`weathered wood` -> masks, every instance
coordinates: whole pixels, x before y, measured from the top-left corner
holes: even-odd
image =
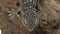
[[[8,14],[8,11],[11,11],[12,8],[16,8],[17,6],[16,2],[17,4],[18,2],[21,6],[22,2],[22,0],[0,0],[3,2],[0,2],[0,8],[1,6],[0,15],[0,29],[2,30],[2,34],[59,34],[60,28],[60,6],[58,1],[60,0],[55,0],[57,1],[53,0],[38,0],[37,5],[37,9],[41,11],[42,11],[43,15],[43,17],[44,17],[42,21],[44,22],[42,23],[48,23],[42,26],[40,26],[40,25],[33,30],[34,31],[29,32],[23,25],[20,20],[20,17],[22,16],[17,17],[16,15],[13,19],[8,16],[9,12]],[[19,12],[18,14],[20,15]],[[57,2],[57,3],[56,4],[56,2]]]

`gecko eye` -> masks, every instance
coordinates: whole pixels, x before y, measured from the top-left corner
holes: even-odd
[[[19,7],[20,3],[18,2],[17,1],[16,6]]]

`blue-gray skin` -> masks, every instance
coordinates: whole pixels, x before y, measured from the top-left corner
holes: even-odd
[[[33,31],[35,28],[36,27],[38,26],[39,22],[42,17],[42,13],[40,11],[36,10],[36,2],[38,1],[34,0],[22,0],[22,4],[24,5],[20,6],[23,8],[21,8],[22,12],[21,10],[21,17],[22,15],[21,20],[22,24],[25,26],[28,31]]]

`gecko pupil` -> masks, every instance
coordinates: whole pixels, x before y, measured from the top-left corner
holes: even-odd
[[[16,6],[19,7],[20,3],[18,2],[17,1]]]

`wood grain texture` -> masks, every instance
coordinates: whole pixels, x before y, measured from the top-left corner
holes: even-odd
[[[39,26],[34,29],[34,31],[30,32],[23,26],[19,18],[20,18],[20,16],[18,17],[16,16],[12,19],[8,16],[9,12],[8,14],[8,10],[11,10],[11,8],[16,8],[17,7],[16,4],[18,2],[21,4],[22,1],[20,0],[1,0],[0,3],[1,10],[0,11],[0,29],[2,30],[2,34],[59,34],[60,30],[60,5],[58,4],[60,2],[57,1],[60,1],[58,0],[55,1],[59,2],[58,3],[57,2],[56,4],[53,0],[38,0],[37,6],[39,10],[43,12],[44,16],[43,14],[44,17],[43,22],[47,22],[46,26],[45,24],[44,27],[46,29],[44,29]]]

